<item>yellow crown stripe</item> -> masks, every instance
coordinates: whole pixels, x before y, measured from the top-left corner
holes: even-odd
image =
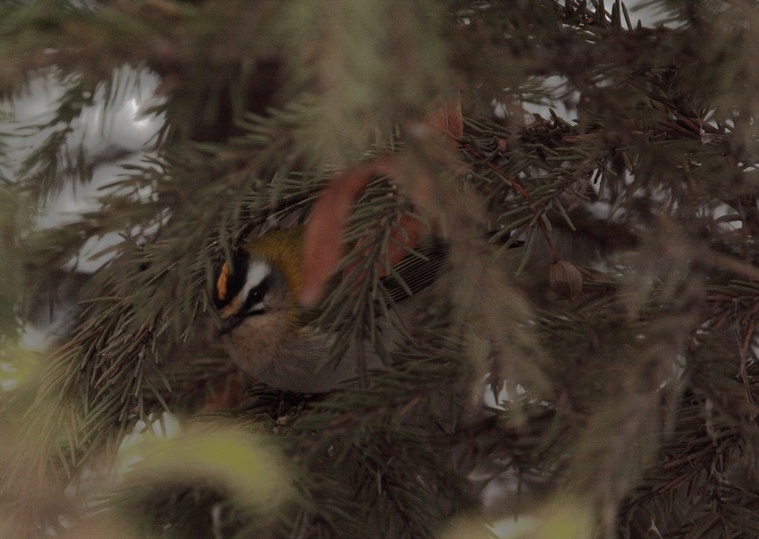
[[[222,267],[219,277],[216,284],[217,293],[220,300],[226,300],[227,296],[227,292],[228,281],[230,270],[229,265],[225,262]]]

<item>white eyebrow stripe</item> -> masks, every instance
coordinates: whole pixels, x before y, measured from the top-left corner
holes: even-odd
[[[244,286],[239,295],[239,296],[243,302],[247,297],[250,290],[258,286],[271,274],[272,270],[270,264],[264,261],[252,261],[249,265]]]

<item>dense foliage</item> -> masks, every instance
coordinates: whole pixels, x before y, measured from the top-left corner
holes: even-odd
[[[307,0],[94,2],[35,0],[0,4],[0,89],[3,93],[0,181],[0,323],[3,345],[0,357],[0,529],[4,536],[149,537],[470,537],[495,531],[513,537],[759,537],[759,478],[757,466],[759,374],[753,350],[758,305],[759,163],[759,70],[751,52],[759,37],[759,4],[749,0],[661,0],[644,2],[668,24],[646,28],[620,1]],[[381,346],[374,319],[400,309],[383,291],[398,248],[407,252],[434,239],[446,251],[446,266],[383,372],[364,372],[355,386],[324,395],[285,395],[239,374],[215,338],[218,319],[210,299],[216,270],[246,236],[328,217],[311,209],[325,191],[335,193],[351,217],[327,230],[347,250],[314,324],[338,335],[333,361],[349,346]],[[77,131],[93,107],[114,111],[146,77],[159,81],[145,114],[162,127],[136,155],[112,146],[90,153]],[[58,298],[73,295],[79,306],[64,334],[44,353],[19,346],[23,324],[65,307]],[[120,168],[101,189],[98,208],[44,227],[39,224],[62,191],[85,187],[114,164]],[[40,81],[58,89],[53,115],[35,126],[17,129],[16,106]],[[95,272],[81,272],[84,248],[111,236]],[[518,513],[521,533],[505,529]],[[307,261],[305,272],[332,270]],[[343,185],[358,185],[355,200]]]

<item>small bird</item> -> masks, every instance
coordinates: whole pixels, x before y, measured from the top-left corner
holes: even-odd
[[[251,240],[226,263],[221,267],[214,289],[214,301],[221,319],[221,339],[232,359],[246,372],[257,380],[278,389],[300,393],[317,393],[330,391],[357,377],[355,370],[357,350],[350,350],[336,366],[326,365],[335,338],[311,324],[319,310],[304,308],[297,300],[303,281],[303,257],[304,227],[295,227],[268,233]],[[410,291],[418,291],[433,282],[440,270],[444,256],[439,249],[431,249],[427,258],[412,257],[395,267],[405,286],[390,278],[386,284],[392,300],[397,301],[408,297]],[[378,329],[383,336],[383,342],[391,343],[400,336],[397,330],[383,318]],[[386,368],[368,345],[364,357],[369,369]]]

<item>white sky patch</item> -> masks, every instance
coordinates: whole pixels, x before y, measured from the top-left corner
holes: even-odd
[[[105,152],[114,147],[129,152],[136,152],[146,147],[154,140],[165,120],[163,117],[144,113],[149,108],[159,103],[154,96],[159,80],[157,76],[147,71],[136,71],[125,68],[114,76],[114,85],[124,88],[115,91],[116,97],[111,96],[112,103],[107,103],[106,91],[102,85],[98,90],[93,105],[84,109],[78,123],[79,134],[71,134],[74,140],[78,139],[89,155]]]
[[[81,498],[93,507],[97,507],[103,494],[113,490],[123,479],[133,466],[143,460],[150,450],[160,444],[177,437],[182,429],[179,420],[175,415],[168,412],[163,412],[151,418],[149,427],[143,420],[138,421],[130,432],[121,442],[118,449],[115,461],[103,454],[90,460],[87,466],[80,470],[76,477],[68,486],[65,491],[67,496]]]
[[[719,220],[719,221],[717,226],[724,231],[736,231],[742,229],[742,222],[740,219],[732,220],[728,220],[730,216],[738,216],[735,210],[726,204],[721,204],[712,210],[712,214],[713,218]]]
[[[580,93],[574,92],[560,98],[562,88],[566,82],[565,77],[557,76],[550,76],[545,78],[542,86],[549,94],[549,98],[539,102],[522,101],[522,106],[528,115],[538,114],[544,117],[549,117],[549,109],[553,109],[558,116],[571,123],[575,117],[574,111]],[[637,25],[639,21],[643,27],[655,27],[660,26],[675,27],[679,25],[668,20],[668,12],[658,9],[647,0],[629,0],[625,3],[633,26]],[[506,104],[493,100],[492,104],[494,116],[502,119],[508,116],[509,108]]]
[[[669,20],[669,14],[665,9],[661,9],[661,3],[657,1],[656,5],[652,4],[649,0],[629,0],[625,2],[632,24],[637,25],[639,19],[643,27],[654,27],[661,26],[674,28],[681,26]]]
[[[579,98],[579,93],[574,91],[565,96],[562,96],[567,83],[567,78],[560,76],[550,76],[545,78],[542,84],[542,89],[548,93],[548,98],[542,102],[523,102],[523,106],[527,113],[531,114],[535,113],[545,117],[549,117],[549,109],[553,109],[558,116],[570,122],[574,117],[573,111]]]
[[[122,476],[135,464],[143,459],[148,449],[161,440],[169,440],[177,437],[181,431],[181,426],[177,417],[169,412],[164,412],[153,421],[149,427],[144,421],[138,421],[131,433],[123,439],[119,447],[116,466],[117,476]]]
[[[492,530],[498,538],[507,539],[525,539],[530,536],[528,534],[535,531],[537,524],[534,518],[529,515],[520,515],[518,519],[512,518],[506,518],[496,522],[492,526]]]
[[[9,391],[18,386],[19,381],[16,376],[17,370],[16,366],[6,362],[0,362],[0,391]]]
[[[101,84],[95,91],[91,104],[83,107],[80,116],[71,122],[72,132],[65,137],[71,158],[74,162],[81,146],[86,164],[92,166],[91,181],[83,182],[64,169],[64,158],[59,173],[60,190],[48,200],[36,223],[38,230],[77,222],[84,213],[102,211],[102,196],[116,194],[146,201],[153,195],[150,186],[137,189],[127,185],[119,185],[119,181],[131,174],[122,165],[145,166],[144,157],[155,156],[153,147],[165,122],[164,115],[145,112],[162,103],[155,94],[160,78],[149,70],[126,67],[114,71],[110,84]],[[0,174],[16,181],[20,164],[51,135],[67,126],[60,123],[51,125],[65,93],[76,88],[77,78],[72,76],[62,77],[56,69],[41,70],[27,85],[25,92],[10,101],[0,102],[0,131],[3,135],[6,157],[0,164]],[[108,249],[124,240],[118,233],[110,233],[100,237],[90,238],[78,254],[70,262],[67,267],[87,274],[96,271],[114,255]],[[62,325],[61,317],[71,317],[73,305],[58,304],[53,320],[38,328],[28,324],[24,329],[21,342],[25,348],[39,350],[51,345]],[[136,228],[130,232],[137,237],[145,236],[166,219],[167,215],[156,215],[156,223]]]
[[[38,228],[49,228],[75,222],[86,212],[98,211],[101,207],[100,197],[118,190],[118,179],[126,175],[122,165],[140,165],[149,151],[165,121],[163,115],[145,114],[145,110],[160,103],[154,94],[160,78],[152,72],[125,67],[114,73],[110,89],[103,84],[98,87],[91,106],[84,107],[80,117],[72,122],[73,131],[67,137],[71,152],[81,146],[88,161],[103,159],[103,164],[94,167],[91,182],[85,183],[71,179],[47,205],[47,210],[38,218]],[[21,134],[32,131],[33,127],[50,121],[53,117],[59,101],[65,94],[68,87],[65,81],[57,82],[54,73],[34,80],[29,86],[29,93],[13,102],[13,121],[0,124],[1,131]],[[79,271],[92,272],[99,268],[108,258],[93,262],[90,256],[123,240],[114,232],[88,242],[76,261]],[[30,151],[60,126],[51,126],[31,135],[12,137],[8,140],[15,162],[20,163]],[[144,201],[151,196],[150,190],[143,189],[134,196]],[[114,161],[108,157],[116,155],[125,156]]]
[[[498,395],[498,399],[496,400],[490,387],[486,388],[483,398],[483,404],[490,407],[505,410],[504,403],[511,402],[517,402],[521,396],[527,393],[526,389],[522,386],[518,384],[516,385],[515,390],[516,395],[512,395],[506,385],[505,383],[504,386],[500,391]]]

